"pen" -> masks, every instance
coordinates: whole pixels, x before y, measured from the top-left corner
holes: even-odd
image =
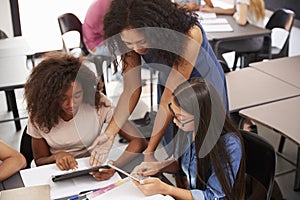
[[[79,194],[71,197],[67,199],[70,200],[74,200],[83,199],[81,200],[88,199],[85,197],[89,194],[94,193],[92,192],[97,190],[94,190],[84,193]]]

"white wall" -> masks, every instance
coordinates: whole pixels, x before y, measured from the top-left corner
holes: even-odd
[[[8,0],[0,0],[0,29],[5,32],[8,36],[9,37],[13,37],[13,29],[11,17],[10,6],[10,1]]]

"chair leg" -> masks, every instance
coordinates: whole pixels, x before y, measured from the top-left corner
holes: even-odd
[[[235,52],[235,57],[233,65],[232,71],[235,71],[237,67],[237,62],[239,57],[240,57],[239,53]]]
[[[9,94],[6,90],[5,93],[7,105],[7,108],[8,112],[12,111],[11,104],[11,103],[8,96]]]

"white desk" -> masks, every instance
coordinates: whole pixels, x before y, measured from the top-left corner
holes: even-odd
[[[268,74],[297,87],[300,88],[300,55],[298,56],[288,57],[276,59],[274,59],[263,62],[250,63],[249,65],[254,68]]]
[[[0,58],[0,91],[5,91],[8,100],[9,108],[12,110],[14,119],[3,120],[1,121],[0,122],[5,122],[9,121],[14,120],[17,131],[21,129],[21,125],[17,106],[16,99],[14,91],[16,89],[23,88],[28,76],[30,72],[27,68],[26,61],[27,59],[25,55],[21,56],[1,57]]]
[[[242,110],[239,112],[241,116],[248,118],[258,123],[266,126],[272,128],[274,128],[282,133],[282,135],[296,143],[298,146],[298,152],[296,168],[297,169],[296,174],[295,181],[294,190],[300,191],[300,133],[299,135],[300,125],[299,121],[300,117],[300,97],[292,98],[271,103]]]
[[[32,49],[24,37],[20,36],[18,37],[14,37],[2,39],[0,41],[0,57],[21,56],[24,55],[33,55],[34,53]]]
[[[100,188],[107,186],[121,179],[117,172],[115,175],[108,180],[104,181],[99,181],[95,180],[92,176],[88,175],[57,182],[52,182],[51,175],[61,173],[56,164],[50,164],[42,166],[29,169],[21,170],[20,172],[21,176],[18,176],[23,180],[16,180],[16,177],[14,181],[17,184],[18,181],[22,181],[25,187],[35,186],[49,184],[50,186],[50,193],[51,199],[68,199],[64,197],[69,197],[77,194],[82,191]],[[129,179],[125,183],[118,186],[101,195],[96,197],[95,200],[105,199],[116,200],[122,199],[125,200],[139,200],[141,199],[154,200],[160,199],[167,200],[174,199],[168,196],[158,195],[154,195],[147,198]],[[85,158],[77,159],[78,163],[80,169],[87,168],[88,166],[89,157]]]
[[[227,73],[225,75],[227,83],[228,94],[229,108],[230,112],[235,112],[247,108],[263,104],[285,99],[297,96],[300,96],[300,89],[296,87],[278,79],[270,75],[253,68],[248,67],[240,70]]]

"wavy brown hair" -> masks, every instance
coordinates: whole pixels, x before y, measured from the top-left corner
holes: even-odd
[[[88,67],[84,65],[84,57],[78,57],[78,58],[68,54],[60,52],[52,52],[45,55],[40,63],[35,67],[33,69],[25,85],[25,92],[24,96],[27,104],[27,110],[29,114],[31,122],[35,127],[46,132],[50,132],[51,128],[58,124],[61,112],[61,104],[63,96],[70,86],[72,82],[78,82],[81,84],[83,91],[83,102],[92,106],[99,110],[100,105],[100,92],[102,88],[102,83]]]
[[[197,17],[189,11],[175,3],[173,3],[169,0],[113,0],[109,10],[104,19],[104,35],[106,40],[107,38],[108,45],[112,53],[119,52],[122,54],[129,51],[121,39],[120,34],[123,30],[130,29],[135,29],[143,34],[151,47],[158,45],[164,46],[168,45],[170,49],[175,50],[176,54],[172,52],[160,49],[152,49],[153,58],[158,60],[154,62],[163,62],[170,66],[174,64],[178,64],[180,57],[177,55],[182,55],[185,37],[178,37],[178,33],[187,34],[191,27],[195,25],[197,21]],[[160,31],[155,31],[158,29],[147,29],[152,27],[153,28],[162,28],[165,30],[173,30],[168,32]]]
[[[244,150],[243,139],[240,133],[236,128],[231,120],[228,116],[216,90],[207,82],[201,78],[193,78],[188,82],[186,82],[178,86],[174,92],[174,104],[190,114],[194,115],[195,133],[195,146],[197,154],[197,188],[203,190],[208,186],[207,182],[211,172],[210,166],[213,168],[225,194],[227,199],[232,199],[237,200],[244,199],[245,191],[245,169],[245,154]],[[226,147],[224,140],[220,139],[220,135],[230,134],[234,134],[240,141],[242,154],[242,156],[238,172],[234,175],[232,164],[230,160],[230,155]],[[199,156],[201,148],[206,145],[210,146],[214,145],[208,153],[204,157]],[[210,136],[213,140],[217,140],[215,144],[209,143],[204,145],[204,141]],[[222,119],[218,117],[224,113],[223,117]],[[185,139],[181,137],[180,141],[185,141]],[[214,185],[208,185],[213,189],[214,189]],[[229,178],[234,176],[233,181]],[[210,129],[210,125],[215,128]],[[179,145],[179,148],[183,146],[185,145]],[[226,165],[227,171],[224,170]]]

